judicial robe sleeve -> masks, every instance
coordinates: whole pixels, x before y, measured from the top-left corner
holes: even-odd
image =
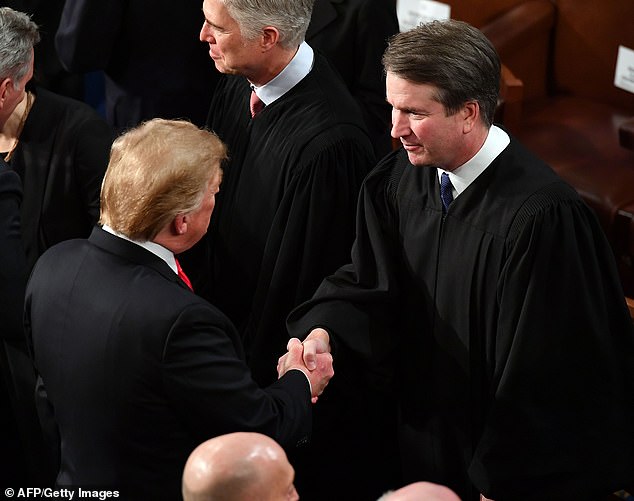
[[[500,278],[498,293],[499,313],[496,339],[491,341],[492,358],[488,361],[493,372],[490,408],[483,432],[477,444],[470,472],[474,484],[490,499],[595,499],[622,488],[634,478],[634,337],[610,249],[593,213],[580,201],[551,204],[524,221],[517,221],[508,241],[508,258]]]
[[[264,250],[250,317],[246,332],[251,353],[271,353],[277,357],[285,352],[288,339],[284,322],[287,315],[293,307],[312,296],[323,278],[348,261],[354,233],[354,215],[359,187],[371,164],[372,154],[362,149],[366,142],[346,140],[326,141],[327,147],[322,147],[321,141],[308,145],[303,155],[308,161],[292,171],[289,181],[274,217]],[[274,369],[275,359],[258,355],[249,361],[255,373],[270,373]],[[271,345],[271,336],[275,336],[275,346]],[[334,131],[327,134],[338,134]]]
[[[395,254],[397,238],[393,230],[397,223],[397,215],[393,210],[389,199],[394,190],[380,165],[369,174],[363,184],[359,198],[356,222],[356,237],[352,250],[352,263],[344,266],[322,282],[313,298],[298,307],[289,315],[287,325],[292,336],[303,338],[315,327],[324,327],[332,333],[331,341],[335,347],[338,367],[351,366],[349,372],[363,371],[365,377],[374,372],[371,384],[388,391],[393,376],[390,364],[395,340],[384,334],[397,311],[399,296]]]

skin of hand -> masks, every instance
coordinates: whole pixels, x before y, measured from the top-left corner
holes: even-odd
[[[309,334],[303,342],[303,359],[306,366],[309,370],[313,370],[317,364],[318,356],[321,354],[331,353],[331,349],[329,341],[329,334],[325,329],[319,328],[314,328]]]
[[[312,389],[311,402],[315,403],[318,397],[323,391],[334,374],[333,363],[332,357],[329,351],[322,353],[314,354],[313,361],[313,369],[308,369],[304,362],[304,347],[297,337],[289,340],[287,347],[288,352],[279,358],[277,368],[279,378],[291,369],[299,369],[307,376],[310,382]]]

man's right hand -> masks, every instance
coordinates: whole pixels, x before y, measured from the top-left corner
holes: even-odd
[[[312,369],[309,369],[305,363],[303,358],[305,347],[297,338],[292,338],[287,345],[288,352],[279,359],[277,367],[279,378],[289,370],[294,369],[301,370],[306,375],[310,382],[312,392],[311,397],[313,403],[317,402],[317,397],[321,394],[334,374],[333,364],[333,360],[329,351],[322,353],[313,353],[311,360]]]
[[[311,370],[318,364],[318,356],[322,354],[330,353],[331,350],[329,340],[329,334],[325,329],[319,328],[314,328],[309,334],[303,342],[303,357],[305,365]]]

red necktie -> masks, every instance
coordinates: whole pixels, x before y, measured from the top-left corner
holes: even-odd
[[[250,100],[250,109],[252,117],[253,118],[263,109],[265,105],[264,104],[253,90],[252,89]]]
[[[193,291],[193,288],[191,282],[185,273],[180,264],[178,260],[175,257],[175,259],[178,275],[189,288]]]

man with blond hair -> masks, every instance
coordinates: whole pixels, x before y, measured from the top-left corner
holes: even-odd
[[[256,385],[243,359],[243,349],[234,326],[219,310],[192,292],[175,256],[192,246],[206,231],[221,179],[221,163],[226,157],[225,147],[215,135],[186,122],[155,119],[128,132],[115,141],[101,192],[101,227],[96,227],[88,239],[68,241],[50,249],[39,259],[27,288],[26,327],[37,372],[41,376],[43,403],[51,409],[61,440],[61,463],[56,484],[63,486],[97,486],[117,491],[122,499],[174,500],[179,497],[182,466],[191,450],[202,441],[220,434],[242,430],[262,432],[290,447],[306,438],[311,424],[311,397],[318,397],[332,374],[331,356],[324,357],[322,368],[309,373],[301,361],[301,346],[296,339],[278,365],[280,379],[264,390]]]

